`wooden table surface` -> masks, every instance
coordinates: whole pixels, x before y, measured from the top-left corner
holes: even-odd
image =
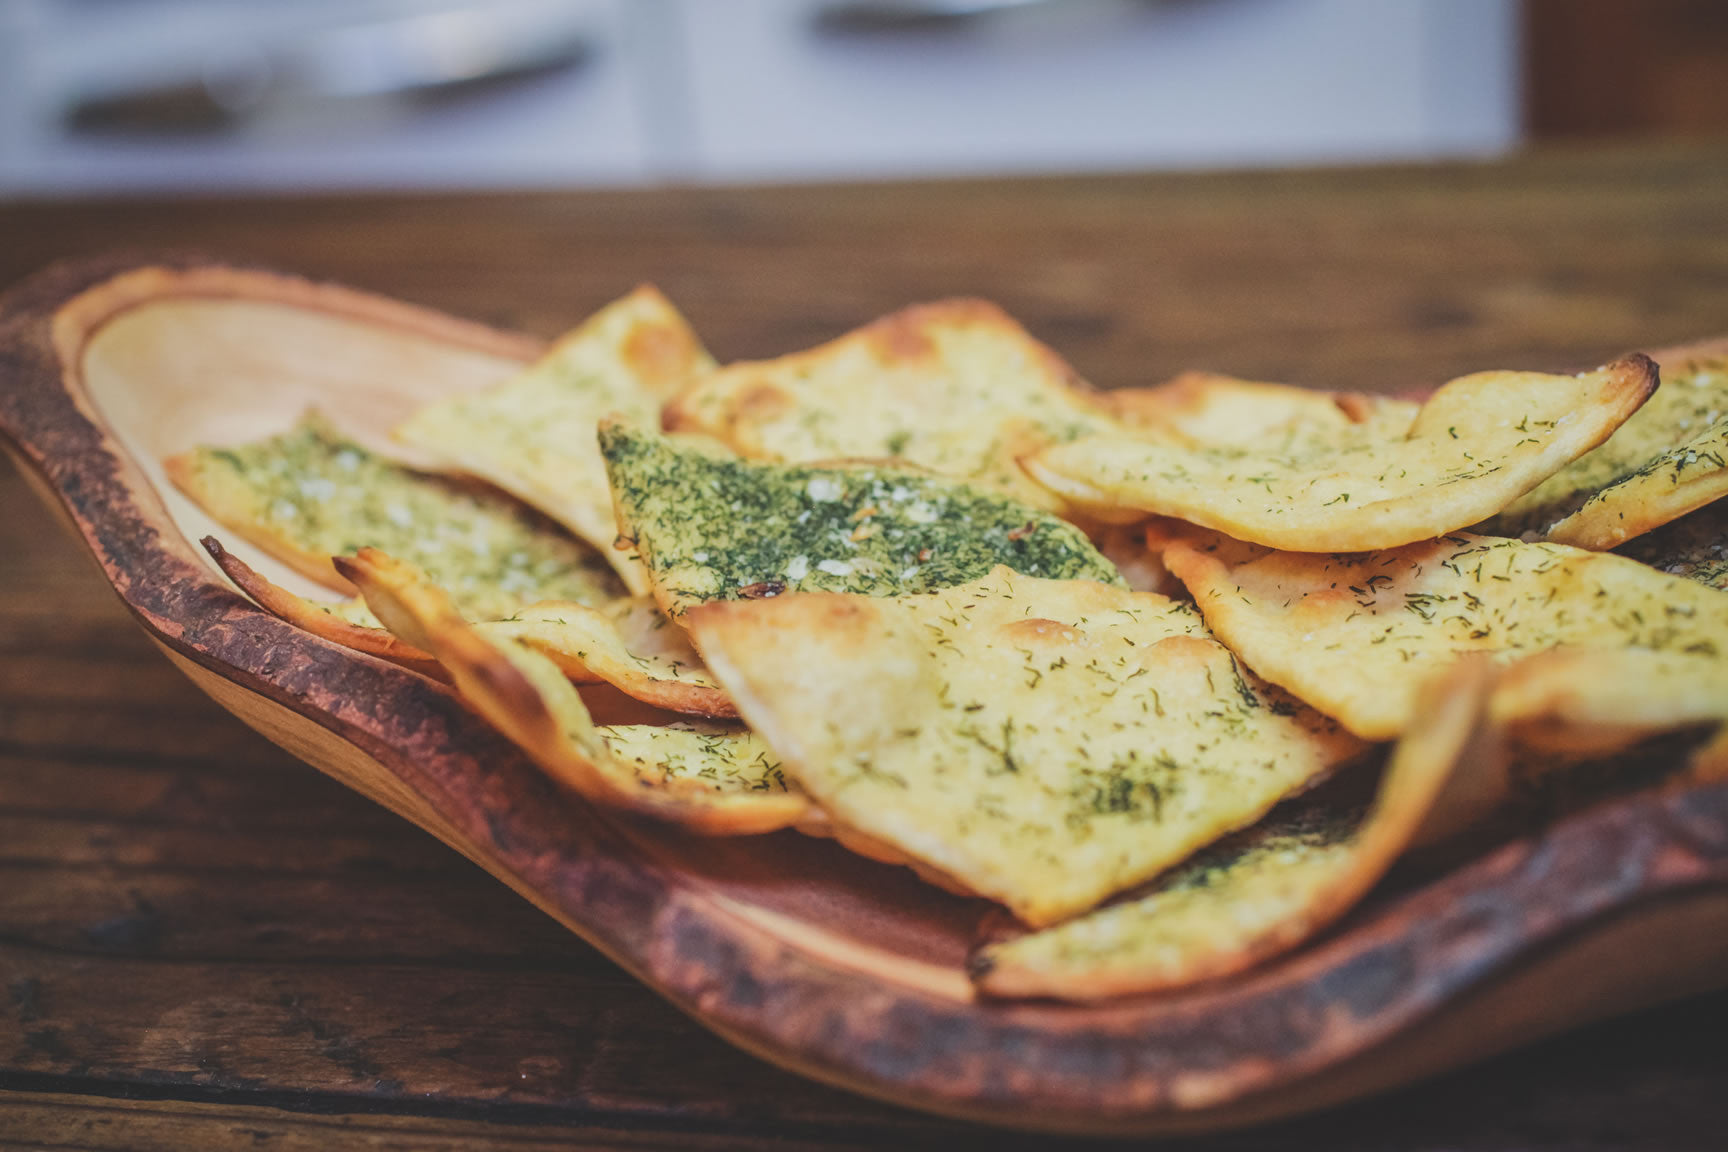
[[[144,639],[80,549],[5,465],[0,469],[0,1148],[757,1148],[946,1147],[983,1131],[898,1110],[800,1080],[726,1047],[450,850],[280,752],[201,696]],[[336,280],[549,336],[643,279],[667,290],[723,360],[807,346],[909,301],[966,293],[995,298],[1102,386],[1152,382],[1188,366],[1343,387],[1402,389],[1489,367],[1581,368],[1623,351],[1728,332],[1728,142],[1635,150],[1557,152],[1495,164],[1349,171],[781,189],[0,205],[0,285],[62,258],[119,248],[192,248]],[[1395,1094],[1298,1121],[1186,1145],[1226,1150],[1717,1149],[1728,1141],[1728,993],[1597,1026]],[[1062,1142],[1000,1137],[995,1147],[1059,1146]]]

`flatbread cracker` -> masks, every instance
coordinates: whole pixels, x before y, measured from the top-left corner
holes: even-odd
[[[1728,499],[1710,504],[1632,541],[1619,549],[1620,553],[1668,573],[1684,577],[1720,590],[1728,591]]]
[[[1728,438],[1728,339],[1657,352],[1662,383],[1651,399],[1602,445],[1572,462],[1483,527],[1494,535],[1528,535],[1598,550],[1609,548],[1661,525],[1728,492],[1728,469],[1724,465],[1724,443]]]
[[[716,366],[685,320],[655,288],[645,285],[603,309],[554,345],[543,357],[512,380],[474,393],[450,398],[426,406],[395,430],[396,437],[445,468],[483,478],[524,500],[603,552],[635,595],[647,592],[646,577],[630,556],[611,548],[614,532],[611,500],[594,433],[599,420],[614,413],[643,424],[657,424],[660,405]]]
[[[1542,535],[1544,539],[1596,550],[1612,548],[1714,502],[1728,494],[1728,418],[1682,447],[1664,453],[1633,474],[1591,496],[1576,512],[1557,522]]]
[[[1060,507],[1050,494],[1022,474],[1014,459],[1045,445],[1107,430],[1112,424],[1097,398],[1068,365],[994,305],[980,300],[951,300],[905,308],[815,349],[769,361],[734,363],[705,378],[665,409],[666,428],[707,433],[749,458],[794,462],[856,458],[899,458],[1050,511]]]
[[[207,536],[200,542],[222,570],[248,596],[262,608],[286,622],[340,646],[370,655],[440,680],[449,680],[443,668],[433,656],[401,640],[379,624],[362,597],[335,603],[318,602],[299,596],[273,583],[223,547],[215,537]]]
[[[502,493],[408,470],[385,460],[341,436],[328,422],[312,412],[292,431],[254,443],[228,448],[201,447],[164,461],[170,479],[223,525],[301,574],[346,595],[354,591],[331,566],[331,557],[375,546],[425,570],[453,596],[464,613],[480,619],[505,617],[525,605],[546,598],[600,604],[622,594],[622,587],[599,553]]]
[[[1466,527],[1488,517],[1606,438],[1632,414],[1656,386],[1655,366],[1647,357],[1635,356],[1576,377],[1524,372],[1488,372],[1456,379],[1432,394],[1404,435],[1388,435],[1385,424],[1372,422],[1337,429],[1335,436],[1298,436],[1282,456],[1258,442],[1190,444],[1122,433],[1074,440],[1033,453],[1023,461],[1030,474],[1086,513],[1107,520],[1149,514],[1178,517],[1252,543],[1295,551],[1352,551],[1397,546]]]
[[[737,710],[709,674],[681,628],[667,620],[650,598],[621,598],[596,609],[570,602],[546,601],[527,606],[504,620],[476,622],[473,626],[484,634],[506,636],[549,658],[575,683],[609,683],[636,700],[668,711],[719,718],[735,718]],[[225,573],[261,607],[284,620],[335,644],[380,658],[440,680],[449,678],[436,658],[411,646],[383,627],[361,598],[335,603],[309,601],[274,584],[227,551],[211,536],[202,542]]]
[[[577,682],[607,682],[639,700],[670,711],[719,718],[735,718],[737,710],[707,669],[682,627],[667,619],[650,597],[623,598],[597,609],[570,603],[547,601],[527,607],[506,620],[476,624],[477,630],[491,637],[507,637],[549,658]]]
[[[975,580],[1000,562],[1029,575],[1120,582],[1120,577],[1076,526],[1008,498],[908,467],[889,464],[838,464],[824,467],[745,460],[615,422],[605,423],[600,440],[615,494],[619,535],[637,548],[651,575],[655,598],[673,619],[710,600],[763,598],[798,591],[853,592],[880,596],[929,591]]]
[[[1610,649],[1645,648],[1722,660],[1728,657],[1728,595],[1621,557],[1550,544],[1457,534],[1378,553],[1320,554],[1277,552],[1257,557],[1210,551],[1178,542],[1164,553],[1165,562],[1188,587],[1212,630],[1261,676],[1280,685],[1367,740],[1392,739],[1409,727],[1418,685],[1464,651],[1504,652],[1506,659],[1558,647]]]
[[[1340,918],[1365,896],[1413,841],[1448,791],[1475,792],[1466,778],[1488,766],[1466,754],[1481,725],[1492,672],[1482,663],[1467,663],[1426,691],[1420,717],[1396,748],[1370,807],[1351,810],[1326,797],[1304,798],[1280,806],[1267,819],[1180,866],[1148,892],[1044,930],[987,945],[974,954],[968,967],[982,992],[1001,997],[1047,996],[1082,1002],[1166,990],[1232,975],[1290,950]]]
[[[776,758],[758,737],[738,726],[595,726],[575,687],[553,661],[504,635],[489,635],[465,622],[448,596],[409,567],[371,549],[337,559],[338,569],[360,589],[381,621],[404,642],[436,656],[465,702],[530,756],[548,775],[591,801],[675,822],[707,834],[735,835],[759,833],[796,825],[811,814],[809,798],[782,773]]]
[[[977,581],[933,593],[890,598],[829,594],[711,603],[687,614],[692,636],[743,715],[836,824],[859,830],[1004,905],[1029,925],[1049,924],[1154,874],[1219,836],[1258,819],[1272,804],[1362,748],[1324,719],[1242,672],[1228,651],[1209,636],[1192,606],[1090,581],[1032,579],[1001,566]]]
[[[1421,407],[1412,401],[1374,394],[1331,392],[1288,385],[1253,381],[1210,372],[1188,372],[1156,387],[1115,389],[1104,394],[1104,400],[1121,424],[1143,437],[1167,438],[1197,446],[1235,446],[1276,456],[1304,455],[1320,443],[1335,444],[1341,434],[1364,433],[1368,436],[1401,437],[1408,433]]]

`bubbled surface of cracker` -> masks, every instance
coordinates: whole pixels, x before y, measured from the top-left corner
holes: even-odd
[[[543,598],[602,603],[622,593],[622,587],[598,552],[504,494],[408,470],[383,459],[344,438],[314,413],[283,435],[234,447],[202,447],[164,462],[171,480],[223,525],[306,576],[345,593],[353,591],[331,566],[331,558],[374,546],[424,570],[453,596],[462,611],[477,618],[499,618]]]
[[[1520,536],[1528,533],[1581,547],[1606,548],[1632,538],[1702,504],[1709,473],[1723,472],[1722,444],[1728,433],[1728,340],[1657,354],[1662,382],[1650,400],[1603,444],[1566,466],[1483,527],[1495,535]],[[1557,526],[1588,510],[1588,514],[1561,530]],[[1687,503],[1686,489],[1695,491],[1694,502]]]
[[[412,568],[370,548],[337,563],[393,634],[438,658],[464,702],[518,746],[548,775],[589,800],[674,822],[700,832],[720,835],[753,834],[791,826],[807,818],[811,806],[806,796],[788,783],[765,744],[741,726],[695,727],[638,731],[639,725],[598,727],[563,670],[549,658],[506,636],[488,634],[464,622],[449,598]]]
[[[975,955],[971,969],[982,991],[1003,997],[1046,996],[1083,1001],[1172,989],[1237,973],[1288,951],[1339,918],[1365,896],[1416,837],[1439,799],[1475,768],[1462,760],[1482,719],[1485,694],[1492,681],[1478,666],[1460,669],[1428,689],[1422,717],[1395,749],[1370,806],[1342,807],[1326,796],[1306,797],[1280,806],[1265,820],[1181,865],[1146,893],[1049,928],[988,946]]]
[[[1023,476],[1014,459],[1042,446],[1105,430],[1111,425],[1100,404],[1069,366],[993,304],[977,300],[950,300],[907,308],[816,348],[770,361],[734,363],[705,378],[666,408],[667,427],[711,434],[746,457],[794,462],[848,458],[899,458],[1045,508],[1057,507],[1047,492]]]
[[[800,465],[755,461],[716,453],[703,446],[610,422],[602,426],[601,440],[616,501],[619,532],[633,542],[650,574],[655,598],[674,619],[709,600],[762,598],[800,591],[852,592],[879,596],[926,591],[968,582],[1003,564],[1030,575],[1120,582],[1120,576],[1077,527],[1004,496],[912,468],[892,464]]]
[[[1383,420],[1303,433],[1282,449],[1259,441],[1183,443],[1170,438],[1118,435],[1080,439],[1043,450],[1023,461],[1031,475],[1085,512],[1105,519],[1152,513],[1181,518],[1247,541],[1287,550],[1343,551],[1397,546],[1475,524],[1493,514],[1608,437],[1641,405],[1655,386],[1654,364],[1636,355],[1592,373],[1569,377],[1523,372],[1484,372],[1449,382],[1424,404],[1404,435],[1393,435]]]
[[[1608,649],[1643,648],[1721,661],[1728,656],[1728,595],[1619,556],[1553,544],[1458,534],[1375,553],[1324,554],[1277,552],[1257,557],[1228,548],[1214,552],[1178,543],[1165,552],[1165,562],[1188,587],[1209,625],[1256,673],[1280,685],[1367,740],[1392,739],[1408,728],[1419,683],[1463,652],[1487,651],[1511,658],[1560,647]]]
[[[686,321],[657,290],[645,286],[599,312],[559,341],[539,360],[509,381],[471,394],[449,398],[423,408],[396,430],[396,436],[446,468],[483,478],[526,501],[602,551],[635,593],[646,591],[645,578],[630,556],[611,547],[615,531],[605,473],[596,442],[597,423],[613,413],[644,423],[657,424],[660,404],[715,366]]]
[[[1209,636],[1195,610],[1162,597],[1084,581],[1040,580],[999,568],[976,582],[930,594],[890,598],[819,594],[707,605],[689,614],[692,635],[753,729],[762,733],[793,775],[837,824],[854,828],[1007,907],[1028,924],[1045,924],[1078,912],[1176,862],[1203,844],[1257,819],[1277,801],[1361,748],[1327,721],[1239,670],[1230,653]]]

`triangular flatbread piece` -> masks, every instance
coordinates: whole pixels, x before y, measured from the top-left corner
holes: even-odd
[[[540,360],[509,381],[471,394],[441,400],[420,410],[395,431],[398,438],[441,467],[483,478],[524,500],[603,552],[635,594],[646,592],[645,578],[631,558],[611,547],[614,531],[610,494],[595,441],[595,428],[602,418],[615,413],[641,423],[657,423],[661,404],[715,367],[686,321],[656,289],[645,285],[607,307],[555,343]]]
[[[738,726],[596,726],[576,689],[553,661],[508,637],[488,634],[465,623],[448,597],[414,570],[368,548],[336,560],[338,567],[362,592],[380,620],[405,642],[436,657],[465,702],[524,751],[553,778],[591,801],[675,822],[704,833],[726,835],[758,833],[795,825],[811,815],[810,800],[783,774],[775,757],[758,737]]]
[[[1120,577],[1076,526],[1006,497],[908,467],[891,464],[794,465],[741,459],[685,441],[610,421],[601,427],[601,443],[615,494],[619,533],[636,547],[649,571],[656,599],[673,619],[709,600],[765,598],[802,590],[885,595],[919,592],[966,583],[1002,563],[1029,575],[1120,582]]]
[[[1576,460],[1516,502],[1484,527],[1495,535],[1528,535],[1596,550],[1614,547],[1728,494],[1728,339],[1657,352],[1662,384],[1649,401],[1602,445]]]
[[[1478,790],[1466,777],[1498,769],[1490,759],[1470,755],[1493,676],[1486,664],[1466,664],[1426,691],[1419,718],[1394,751],[1372,803],[1364,809],[1341,808],[1332,797],[1303,798],[1280,806],[1267,819],[1178,867],[1149,891],[1044,930],[987,945],[974,955],[970,967],[981,992],[1002,997],[1046,996],[1082,1002],[1166,990],[1232,975],[1290,950],[1340,918],[1369,892],[1436,814],[1449,821],[1458,807],[1444,803],[1448,792],[1470,795]]]
[[[857,458],[898,458],[1049,510],[1059,507],[1049,493],[1027,479],[1014,464],[1017,456],[1112,426],[1100,403],[1069,366],[993,304],[979,300],[950,300],[906,308],[814,349],[768,361],[730,364],[704,379],[666,408],[668,429],[707,433],[749,458],[797,462]]]
[[[1178,541],[1163,553],[1166,564],[1186,584],[1212,630],[1258,674],[1286,689],[1367,740],[1393,739],[1409,726],[1419,685],[1465,651],[1503,653],[1507,659],[1560,647],[1607,649],[1644,648],[1720,661],[1728,658],[1728,595],[1614,555],[1550,544],[1457,534],[1375,553],[1323,554],[1280,552],[1259,555],[1208,550]]]
[[[1192,608],[1157,596],[1085,581],[1036,579],[999,568],[977,581],[933,593],[892,598],[822,594],[708,604],[687,615],[692,635],[745,717],[835,823],[859,830],[1039,925],[1073,915],[1248,822],[1362,747],[1327,721],[1241,671],[1228,651],[1209,636]]]
[[[1258,442],[1179,443],[1171,439],[1120,434],[1079,439],[1042,450],[1023,461],[1031,475],[1086,513],[1109,521],[1152,514],[1178,517],[1250,542],[1293,551],[1353,551],[1397,546],[1466,527],[1491,515],[1611,435],[1656,388],[1655,366],[1647,358],[1635,356],[1575,378],[1526,372],[1487,372],[1454,380],[1432,394],[1403,435],[1375,421],[1336,430],[1336,435],[1295,437],[1281,456]]]
[[[221,523],[302,575],[345,594],[353,591],[331,565],[331,557],[373,546],[424,569],[449,592],[464,612],[476,618],[500,618],[529,603],[548,598],[598,604],[617,597],[623,589],[598,552],[503,493],[409,470],[387,461],[347,439],[314,412],[288,433],[249,444],[224,448],[201,447],[164,461],[171,481]]]

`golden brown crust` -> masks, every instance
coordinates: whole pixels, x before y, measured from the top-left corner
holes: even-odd
[[[1438,813],[1449,822],[1467,806],[1480,812],[1478,777],[1487,774],[1491,793],[1495,765],[1465,755],[1482,724],[1494,674],[1486,662],[1465,662],[1424,690],[1420,718],[1399,744],[1385,772],[1374,804],[1353,830],[1320,838],[1273,815],[1264,826],[1240,834],[1236,854],[1220,860],[1206,858],[1176,873],[1150,895],[1117,904],[1044,931],[986,945],[973,958],[972,970],[981,992],[1000,997],[1047,996],[1076,1001],[1092,1001],[1178,988],[1235,974],[1292,949],[1344,915],[1363,898]],[[1469,798],[1466,806],[1447,797]]]
[[[573,686],[552,662],[505,637],[489,637],[465,623],[447,596],[410,568],[373,549],[362,549],[356,556],[337,558],[336,567],[362,590],[375,613],[394,634],[437,657],[465,702],[525,751],[551,777],[591,801],[674,822],[709,835],[755,834],[795,825],[807,817],[810,801],[799,791],[730,790],[701,774],[677,776],[640,761],[628,764],[609,746],[605,731],[596,727]]]
[[[340,618],[326,608],[286,590],[271,582],[222,546],[214,536],[205,536],[201,542],[219,567],[246,595],[275,616],[312,634],[348,649],[379,658],[447,683],[449,677],[436,659],[393,635],[387,629],[362,626]]]
[[[1486,519],[1572,461],[1602,443],[1643,404],[1656,387],[1656,366],[1646,357],[1636,355],[1576,378],[1511,372],[1480,373],[1452,381],[1433,395],[1401,435],[1377,421],[1353,426],[1341,411],[1334,414],[1340,429],[1313,430],[1288,446],[1268,446],[1209,425],[1193,437],[1093,436],[1045,449],[1021,461],[1031,475],[1067,501],[1103,519],[1133,513],[1174,516],[1253,542],[1293,551],[1360,551],[1402,545],[1467,527]]]

